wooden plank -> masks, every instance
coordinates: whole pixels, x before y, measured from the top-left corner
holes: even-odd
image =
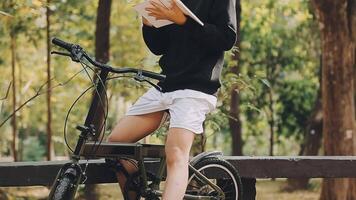
[[[285,156],[263,157],[259,157],[243,156],[241,157],[225,156],[226,161],[227,160],[239,169],[241,176],[249,178],[306,178],[304,177],[313,178],[343,178],[345,177],[356,178],[356,156],[307,156],[289,157]]]
[[[44,162],[20,162],[4,163],[0,163],[0,187],[23,186],[48,186],[52,184],[58,172],[63,165],[69,161],[46,161]],[[98,160],[90,160],[88,163],[88,167],[86,173],[88,177],[85,183],[87,184],[106,183],[116,183],[117,181],[115,174],[112,170],[108,169],[108,167],[103,159]],[[158,168],[158,164],[155,162],[146,162],[148,170],[154,170]],[[84,170],[86,161],[84,160],[79,162]]]
[[[92,157],[91,153],[95,152],[95,157],[100,158],[106,158],[111,157],[115,158],[120,157],[127,157],[136,158],[140,155],[137,155],[140,148],[142,151],[142,156],[144,157],[159,158],[166,156],[165,155],[164,145],[145,144],[135,143],[126,143],[102,142],[99,147],[98,144],[94,142],[87,142],[84,147],[83,151],[81,155],[85,157]]]
[[[22,186],[47,185],[51,185],[53,181],[56,176],[58,171],[62,165],[68,161],[51,161],[49,162],[25,162],[3,163],[0,164],[0,186]],[[111,180],[112,175],[110,173],[108,176],[109,170],[100,169],[100,166],[103,166],[103,162],[94,161],[90,161],[90,168],[88,166],[88,173],[90,169],[95,168],[100,171],[103,175],[97,180],[100,182],[101,177],[106,179]],[[93,171],[89,172],[94,174],[98,172]]]
[[[241,176],[248,178],[299,178],[303,177],[316,178],[338,178],[349,177],[356,178],[356,156],[326,157],[278,157],[241,157],[225,156],[224,158],[237,167]],[[66,161],[48,161],[46,162],[22,162],[0,163],[0,186],[4,187],[11,186],[24,186],[47,185],[51,185],[59,169]],[[90,184],[97,183],[111,183],[116,182],[115,174],[110,170],[103,160],[90,160],[87,171],[88,179],[86,183]],[[158,167],[157,162],[145,162],[148,170],[155,171]],[[80,162],[84,166],[85,160]]]

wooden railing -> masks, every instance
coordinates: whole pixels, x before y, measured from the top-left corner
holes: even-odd
[[[250,196],[243,199],[254,199],[255,190],[254,185],[255,178],[345,178],[356,178],[356,156],[325,156],[317,157],[313,156],[293,157],[252,157],[244,156],[240,157],[232,156],[225,156],[224,158],[234,165],[238,170],[241,177],[243,177],[244,191],[247,196]],[[59,169],[66,161],[49,161],[47,162],[8,162],[0,163],[0,187],[25,186],[36,186],[38,185],[47,186],[51,185]],[[115,175],[108,167],[103,159],[97,160],[89,160],[88,164],[87,173],[88,178],[85,184],[89,184],[112,183],[117,182]],[[154,172],[158,167],[158,163],[153,161],[146,161],[147,170]],[[84,166],[86,162],[85,160],[80,162]]]

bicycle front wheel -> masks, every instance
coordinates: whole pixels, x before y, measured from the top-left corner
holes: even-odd
[[[242,200],[242,185],[241,180],[235,167],[228,162],[218,158],[214,157],[205,159],[199,162],[193,167],[205,176],[212,182],[221,188],[221,189],[225,195],[225,200]],[[192,172],[190,172],[187,189],[187,194],[216,197],[218,199],[223,199],[218,196],[218,192],[207,183],[199,178]]]
[[[49,200],[69,200],[73,199],[75,194],[76,190],[75,184],[72,178],[68,176],[64,176],[61,180],[59,180],[58,184],[55,185],[55,188],[53,188],[49,196]]]

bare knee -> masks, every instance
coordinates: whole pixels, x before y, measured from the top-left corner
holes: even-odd
[[[166,146],[165,150],[166,154],[166,162],[168,167],[173,166],[178,166],[182,167],[187,166],[189,159],[189,152],[185,152],[185,151],[178,147],[173,146],[173,147]]]

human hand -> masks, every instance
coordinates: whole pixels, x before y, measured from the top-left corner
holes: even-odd
[[[149,16],[155,17],[158,20],[169,20],[179,25],[184,25],[187,19],[187,18],[177,5],[175,1],[176,0],[172,0],[172,4],[170,8],[165,7],[163,4],[160,4],[152,0],[150,2],[152,6],[145,9],[149,12]]]
[[[152,24],[144,17],[142,17],[143,24],[147,26],[151,26],[152,28]]]

